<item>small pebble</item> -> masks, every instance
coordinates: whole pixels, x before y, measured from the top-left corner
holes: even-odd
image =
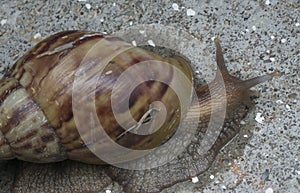
[[[7,19],[2,19],[0,23],[1,23],[2,26],[7,23]]]
[[[245,125],[246,123],[243,119],[242,121],[241,119],[240,124]]]
[[[36,33],[34,36],[34,39],[38,39],[41,38],[41,34],[40,33]]]
[[[179,7],[178,4],[174,3],[173,2],[172,7],[175,11],[179,11]]]
[[[265,192],[266,193],[273,193],[273,189],[271,188],[267,188]]]
[[[275,36],[271,35],[270,37],[272,40],[275,39]]]
[[[105,193],[112,193],[112,191],[110,190],[106,190]]]
[[[193,9],[187,9],[187,16],[194,16],[196,13]]]
[[[192,178],[192,182],[195,183],[199,182],[199,180],[197,176]]]
[[[292,108],[287,104],[286,105],[286,109],[289,110]]]
[[[86,2],[86,0],[78,0],[78,2]]]
[[[300,26],[300,23],[297,22],[295,25],[296,27]]]
[[[153,40],[148,40],[148,44],[153,47],[155,47],[155,42],[154,44]]]
[[[225,185],[223,185],[221,186],[222,190],[226,191],[225,190],[227,189]]]
[[[132,44],[133,46],[137,46],[135,39],[134,41],[133,39]]]
[[[3,25],[7,23],[7,19],[2,19],[0,23],[2,24],[0,25]]]
[[[281,38],[281,43],[285,43],[287,40],[283,38],[282,40]]]
[[[210,179],[214,179],[214,175],[210,175]]]
[[[248,135],[243,135],[244,138],[248,138]]]
[[[266,0],[265,3],[266,5],[270,5],[270,3],[271,5],[270,0]]]
[[[270,61],[273,62],[275,61],[275,58],[274,57],[270,57]]]
[[[88,3],[89,4],[85,4],[85,6],[89,11],[91,9],[91,5]]]
[[[252,26],[252,30],[255,31],[256,31],[257,27],[256,29],[256,26]]]
[[[133,21],[130,21],[129,24],[131,27],[133,25]]]
[[[257,113],[255,119],[257,122],[262,124],[262,122],[263,124],[265,119],[266,118],[262,117],[262,113]]]
[[[276,101],[277,104],[283,104],[283,101],[279,99],[279,100]]]

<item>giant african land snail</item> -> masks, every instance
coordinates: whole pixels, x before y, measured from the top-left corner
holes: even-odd
[[[121,145],[133,149],[145,149],[152,148],[165,142],[174,134],[179,121],[180,106],[175,92],[165,84],[159,81],[149,81],[142,84],[136,89],[130,97],[129,105],[131,114],[137,121],[145,119],[151,103],[158,100],[164,103],[168,112],[166,116],[166,121],[161,128],[151,135],[139,135],[124,131],[115,120],[110,105],[110,95],[114,83],[124,70],[140,62],[152,60],[170,63],[182,71],[191,82],[193,82],[193,74],[187,61],[177,56],[165,59],[155,54],[137,47],[133,47],[119,38],[94,32],[78,31],[66,31],[51,36],[38,44],[21,58],[1,82],[0,97],[0,159],[10,159],[14,158],[34,162],[56,162],[66,159],[70,159],[93,164],[103,164],[103,161],[93,154],[81,138],[77,130],[73,115],[72,102],[72,86],[78,67],[83,59],[90,61],[96,61],[85,73],[95,74],[99,60],[99,55],[106,56],[111,53],[113,57],[105,64],[103,80],[105,84],[98,85],[95,89],[96,111],[103,126],[111,138]],[[239,117],[233,116],[239,107],[247,105],[252,92],[248,89],[257,84],[271,79],[277,72],[248,80],[243,81],[229,74],[225,66],[222,51],[218,39],[214,40],[217,48],[216,56],[219,72],[214,80],[209,84],[216,94],[220,80],[225,83],[227,104],[226,120],[243,118],[244,114]],[[208,85],[194,85],[199,99],[199,111],[203,114],[200,118],[202,123],[208,122],[211,115],[211,97]],[[89,53],[88,58],[84,58],[90,50],[99,40],[104,40],[102,49],[98,52]],[[167,68],[163,74],[166,82],[172,82],[173,68]],[[237,130],[227,136],[223,137],[217,149],[219,149],[235,135]],[[132,75],[132,81],[140,80],[140,74]],[[159,75],[161,69],[151,71]],[[116,52],[124,47],[127,51]],[[125,118],[120,122],[127,122]],[[188,98],[192,93],[187,93]]]

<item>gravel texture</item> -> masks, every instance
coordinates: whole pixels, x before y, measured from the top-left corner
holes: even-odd
[[[201,42],[199,53],[208,59],[194,64],[199,76],[206,73],[202,71],[205,67],[211,69],[207,76],[211,77],[215,69],[213,37],[218,36],[222,43],[226,60],[230,70],[234,74],[242,78],[249,78],[279,69],[284,75],[254,88],[262,94],[260,98],[256,100],[256,106],[244,121],[241,133],[222,150],[210,170],[198,177],[200,181],[195,183],[191,181],[177,184],[163,192],[254,192],[279,193],[286,192],[295,193],[300,192],[300,67],[300,17],[299,13],[300,5],[299,0],[278,1],[274,0],[254,1],[237,1],[229,0],[221,2],[217,0],[195,1],[190,0],[182,1],[96,1],[82,0],[64,1],[2,0],[0,8],[0,57],[1,71],[10,66],[26,51],[40,40],[58,31],[73,29],[81,29],[111,33],[115,33],[121,30],[125,31],[140,24],[159,24],[167,26],[174,26],[189,33]],[[120,187],[114,182],[105,192],[121,192]],[[188,52],[192,55],[196,50],[189,48]]]

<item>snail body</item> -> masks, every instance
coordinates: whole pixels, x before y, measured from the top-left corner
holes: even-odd
[[[11,159],[15,158],[32,162],[57,162],[68,159],[94,164],[103,164],[103,161],[88,149],[95,144],[85,142],[77,129],[73,111],[74,107],[72,103],[72,91],[74,79],[82,72],[89,75],[88,81],[97,82],[99,71],[103,72],[100,77],[101,81],[92,91],[87,88],[81,91],[90,97],[95,97],[96,113],[106,132],[115,142],[128,148],[140,150],[152,148],[164,143],[173,135],[180,121],[180,112],[195,108],[200,111],[201,115],[198,119],[200,131],[205,133],[207,124],[210,119],[213,104],[218,107],[224,105],[224,101],[212,101],[213,96],[218,98],[220,85],[224,82],[226,90],[226,120],[237,119],[239,120],[245,116],[245,112],[242,107],[249,105],[250,98],[254,93],[249,89],[257,84],[271,79],[276,73],[269,74],[244,81],[229,74],[226,68],[221,47],[218,39],[214,40],[217,48],[216,59],[218,66],[218,71],[216,77],[211,83],[204,85],[195,85],[199,105],[188,107],[181,107],[175,92],[167,85],[174,80],[174,71],[172,67],[163,69],[150,62],[149,69],[153,75],[152,80],[141,84],[130,96],[129,105],[129,111],[136,122],[140,121],[149,110],[149,106],[155,101],[162,101],[167,107],[166,121],[158,130],[148,135],[143,135],[127,132],[118,124],[121,122],[129,127],[137,123],[130,121],[125,115],[121,120],[116,121],[111,106],[111,96],[114,84],[123,72],[138,63],[146,61],[157,61],[169,63],[182,71],[191,84],[195,84],[191,67],[187,61],[179,56],[164,58],[143,49],[131,45],[119,38],[94,32],[78,31],[67,31],[53,35],[39,43],[17,61],[13,68],[0,83],[0,159]],[[230,140],[238,131],[223,130],[212,148],[215,153]],[[128,81],[123,84],[119,95],[124,94],[132,82],[142,80],[143,74],[131,74]],[[190,98],[193,90],[184,85],[179,85],[185,90],[186,98]],[[101,151],[109,151],[109,146],[94,146]],[[90,114],[84,112],[80,117],[88,122]],[[92,141],[93,136],[87,131],[83,133]],[[84,61],[88,63],[85,68],[78,70]],[[117,162],[125,162],[131,160],[119,158]],[[161,76],[164,81],[155,81],[157,76]],[[102,137],[97,135],[96,142],[101,141]],[[120,100],[118,104],[122,107],[124,101]],[[126,108],[120,108],[120,113]]]

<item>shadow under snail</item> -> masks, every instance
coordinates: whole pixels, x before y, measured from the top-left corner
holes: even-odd
[[[130,149],[141,150],[150,149],[165,143],[175,132],[185,107],[181,107],[177,96],[173,89],[167,86],[174,80],[174,69],[168,66],[163,68],[148,64],[149,69],[152,79],[138,85],[129,96],[129,102],[121,99],[116,101],[120,107],[119,112],[122,116],[123,111],[129,111],[135,122],[133,122],[125,115],[116,120],[111,105],[111,95],[113,89],[123,89],[117,94],[122,95],[128,90],[130,85],[143,80],[143,74],[129,74],[129,78],[118,88],[113,87],[118,78],[123,72],[136,64],[149,61],[157,61],[166,62],[181,70],[191,83],[195,84],[191,67],[185,59],[175,55],[170,58],[163,58],[152,52],[133,46],[119,38],[94,32],[80,31],[66,31],[55,34],[40,42],[16,62],[14,66],[1,82],[0,89],[0,161],[15,158],[26,161],[43,163],[56,162],[51,167],[61,167],[62,160],[69,159],[91,164],[106,164],[91,151],[90,147],[102,140],[100,135],[96,137],[86,131],[82,131],[84,135],[94,139],[89,145],[83,141],[81,134],[77,129],[72,100],[73,83],[76,77],[83,73],[88,77],[85,81],[93,83],[102,80],[93,89],[82,88],[88,99],[94,97],[94,108],[100,122],[109,137],[120,145]],[[229,74],[225,64],[219,40],[215,39],[218,72],[214,80],[210,84],[200,85],[194,85],[198,100],[201,117],[198,117],[199,125],[194,137],[187,149],[180,156],[163,166],[146,170],[127,170],[111,166],[98,166],[110,177],[123,186],[125,192],[157,192],[178,182],[186,180],[191,177],[191,167],[196,175],[206,170],[213,161],[219,150],[238,133],[240,126],[240,120],[244,118],[251,104],[250,97],[255,93],[250,88],[275,76],[278,72],[246,80],[242,80]],[[216,96],[220,95],[218,91],[220,83],[224,83],[226,90],[226,109],[225,123],[216,141],[204,156],[197,153],[200,142],[196,139],[205,133],[211,114],[212,105],[220,106],[223,101],[211,101],[212,93]],[[155,101],[162,101],[166,107],[165,121],[159,129],[148,135],[141,135],[124,130],[118,123],[125,124],[129,128],[139,123],[141,125],[152,119],[149,107]],[[83,188],[78,190],[68,187],[63,190],[68,192],[94,192]],[[90,112],[79,114],[84,122],[89,122]],[[46,192],[54,192],[59,189],[46,187],[48,182],[44,182]],[[181,85],[183,89],[187,90],[186,97],[191,97],[191,90]],[[102,147],[94,146],[102,151],[109,151],[109,146]],[[78,69],[83,62],[87,61],[83,71]],[[119,158],[116,162],[129,161],[131,160]],[[58,182],[57,175],[53,175],[51,179]],[[158,76],[165,82],[155,81]],[[99,78],[100,69],[103,72]],[[90,49],[98,45],[97,49]]]

